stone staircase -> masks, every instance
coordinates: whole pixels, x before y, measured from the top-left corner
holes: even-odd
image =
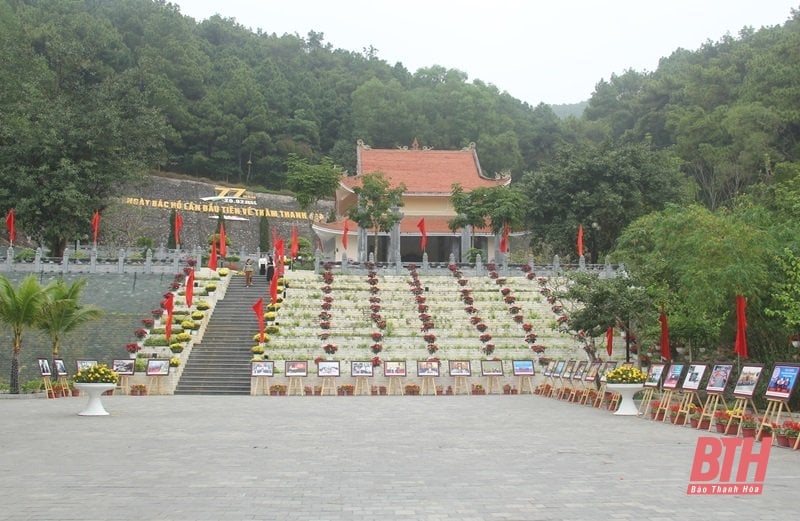
[[[230,281],[224,298],[218,301],[214,309],[201,342],[193,346],[175,390],[175,394],[246,395],[250,393],[250,361],[252,357],[250,349],[254,344],[252,338],[257,326],[252,307],[259,297],[264,297],[266,303],[269,297],[263,279],[251,287],[244,287],[244,277],[234,276]]]

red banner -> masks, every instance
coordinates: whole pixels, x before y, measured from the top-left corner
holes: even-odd
[[[193,299],[193,290],[195,278],[195,273],[193,268],[190,268],[190,270],[186,280],[185,297],[187,307],[191,308]]]
[[[259,298],[256,302],[252,307],[253,310],[257,317],[259,327],[260,337],[260,343],[263,343],[265,339],[264,336],[265,332],[264,319],[263,302],[263,298]]]
[[[292,225],[292,233],[291,240],[290,257],[294,260],[297,256],[299,248],[298,239],[298,233],[296,225]]]
[[[584,234],[582,225],[579,225],[578,233],[577,238],[577,248],[579,258],[584,256],[584,251],[583,236]]]
[[[99,231],[100,217],[99,211],[95,211],[92,220],[93,238],[93,242],[95,246],[97,243],[97,239]]]
[[[15,238],[15,214],[14,209],[10,209],[7,215],[6,221],[6,225],[8,230],[9,236],[9,242],[13,245]]]
[[[342,240],[342,245],[344,250],[348,249],[347,248],[348,238],[349,229],[347,220],[345,220],[343,231]]]
[[[226,235],[225,232],[224,222],[220,222],[219,233],[219,252],[220,256],[224,259],[227,255]]]
[[[423,218],[418,222],[417,226],[420,231],[421,235],[420,247],[422,252],[425,252],[427,243],[427,235],[426,230],[425,219]]]
[[[613,347],[613,326],[609,326],[607,329],[606,336],[606,350],[608,355],[610,356],[612,355]]]
[[[279,276],[278,275],[278,265],[280,265],[280,261],[278,258],[275,271],[270,281],[270,285],[269,289],[270,293],[271,303],[274,304],[277,302],[277,285]]]
[[[208,266],[211,270],[217,270],[217,246],[216,237],[212,237],[212,241],[211,250]]]
[[[500,246],[499,248],[501,253],[508,253],[508,244],[509,226],[507,222],[503,228],[503,230],[500,242]]]
[[[174,294],[170,292],[162,303],[162,305],[167,312],[165,327],[165,337],[168,342],[171,336],[172,328],[173,315],[174,303]]]
[[[180,243],[181,243],[180,238],[180,234],[182,229],[183,223],[182,218],[178,212],[176,212],[174,222],[174,234],[176,247],[179,247]]]

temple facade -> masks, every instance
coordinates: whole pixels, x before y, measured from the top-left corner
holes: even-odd
[[[403,206],[394,210],[403,215],[400,221],[390,233],[379,232],[378,262],[418,262],[422,260],[420,220],[424,219],[427,242],[426,250],[429,262],[447,262],[452,254],[456,262],[465,262],[470,247],[480,249],[483,260],[493,261],[499,253],[499,237],[488,228],[451,230],[447,223],[457,215],[450,201],[453,184],[459,183],[466,193],[480,187],[509,185],[511,178],[491,178],[483,175],[474,144],[460,150],[436,150],[416,145],[395,149],[373,149],[359,140],[357,147],[357,170],[355,175],[342,177],[335,199],[336,222],[316,223],[314,227],[326,258],[363,262],[367,261],[372,250],[374,230],[361,229],[358,224],[346,218],[348,209],[359,202],[354,188],[360,186],[363,175],[380,172],[393,188],[404,184],[406,189],[402,196]]]

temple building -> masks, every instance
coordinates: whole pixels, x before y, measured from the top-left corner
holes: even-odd
[[[363,262],[367,261],[372,250],[372,238],[374,231],[359,228],[358,224],[346,218],[347,210],[358,202],[354,187],[360,186],[363,175],[380,172],[393,188],[404,185],[406,189],[402,196],[403,206],[395,209],[403,215],[399,223],[390,233],[379,232],[378,262],[420,262],[424,256],[421,247],[422,232],[418,226],[423,218],[427,241],[428,262],[447,262],[452,254],[456,262],[465,262],[470,247],[481,249],[484,261],[492,261],[498,256],[500,237],[487,228],[451,230],[447,223],[457,215],[451,203],[452,187],[457,182],[467,193],[477,188],[509,185],[510,177],[496,178],[483,175],[474,144],[460,150],[437,150],[418,146],[415,139],[413,146],[394,149],[374,149],[359,140],[357,147],[357,170],[355,175],[342,177],[335,198],[336,222],[316,223],[313,228],[320,240],[325,258]],[[348,238],[342,240],[345,230]]]

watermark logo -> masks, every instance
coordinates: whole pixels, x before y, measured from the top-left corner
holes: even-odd
[[[754,438],[722,437],[698,437],[687,493],[691,495],[758,495],[762,493],[771,447],[771,443],[761,443],[760,452],[753,453]],[[752,476],[748,476],[752,465],[754,469]]]

